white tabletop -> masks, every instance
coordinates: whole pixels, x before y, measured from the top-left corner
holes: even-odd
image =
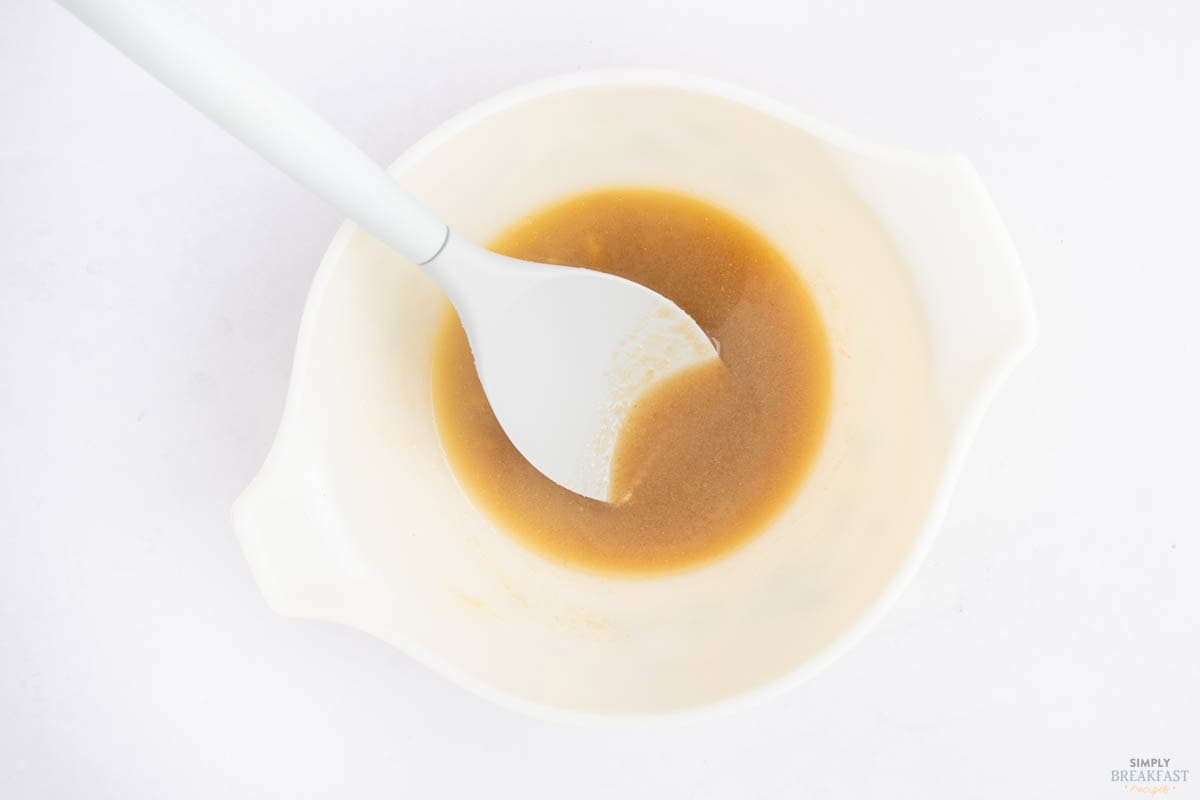
[[[384,160],[452,113],[505,87],[546,75],[600,66],[661,66],[733,80],[864,136],[903,146],[966,151],[985,178],[1023,255],[1043,327],[1039,347],[1004,388],[987,416],[933,552],[896,608],[856,649],[811,683],[743,714],[681,727],[622,730],[569,728],[503,711],[443,680],[384,644],[349,629],[276,617],[262,603],[229,528],[229,504],[262,460],[279,416],[302,299],[338,216],[217,130],[46,0],[0,3],[0,798],[596,798],[1133,797],[1109,777],[1134,757],[1167,757],[1196,774],[1167,798],[1200,797],[1200,378],[1200,247],[1200,5],[1181,2],[794,2],[647,0],[262,1],[190,0],[187,5]]]

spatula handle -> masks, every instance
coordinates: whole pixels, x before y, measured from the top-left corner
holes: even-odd
[[[382,167],[308,107],[202,27],[195,19],[166,0],[57,0],[61,4],[135,62],[222,127],[417,265],[430,261],[446,242],[448,227],[394,181]]]

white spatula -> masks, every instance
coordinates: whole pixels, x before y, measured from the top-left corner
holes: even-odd
[[[58,0],[66,8],[203,113],[433,277],[450,298],[465,326],[483,387],[500,424],[519,451],[544,474],[572,491],[599,500],[608,500],[611,463],[619,429],[632,402],[657,381],[718,355],[696,323],[672,302],[637,283],[591,270],[521,261],[494,254],[459,238],[388,175],[384,169],[316,114],[176,8],[155,0]]]

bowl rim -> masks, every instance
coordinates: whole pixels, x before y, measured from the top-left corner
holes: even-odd
[[[910,550],[876,599],[845,629],[819,651],[777,678],[718,700],[675,709],[644,712],[587,711],[540,703],[503,690],[443,660],[439,655],[414,642],[386,642],[449,681],[504,708],[546,720],[601,727],[689,723],[733,713],[771,700],[815,677],[857,645],[887,614],[924,562],[941,527],[968,450],[986,410],[1010,373],[1032,348],[1038,332],[1028,291],[1024,292],[1026,329],[1007,347],[954,425],[938,485],[922,526]],[[459,111],[415,142],[390,164],[387,170],[397,178],[450,138],[498,112],[545,96],[598,87],[663,88],[693,92],[727,100],[771,116],[822,139],[831,146],[872,158],[921,167],[966,159],[951,152],[931,152],[892,147],[868,141],[799,112],[784,103],[724,81],[673,71],[646,69],[603,69],[576,72],[540,79],[502,91]],[[300,321],[281,420],[260,473],[273,469],[271,455],[290,434],[302,390],[303,365],[308,361],[314,323],[324,290],[358,225],[346,219],[338,228],[321,259],[309,289]],[[377,635],[348,621],[329,619],[370,634]]]

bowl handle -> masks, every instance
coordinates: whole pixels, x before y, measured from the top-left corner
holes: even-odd
[[[235,502],[232,510],[233,526],[254,578],[269,606],[284,616],[340,621],[347,618],[351,599],[346,591],[352,586],[356,560],[343,543],[339,546],[336,526],[331,529],[322,507],[322,494],[317,481],[305,472],[306,459],[281,451],[281,442],[277,440],[263,467]]]
[[[1029,290],[1016,249],[976,171],[965,157],[957,155],[841,153],[839,159],[861,196],[873,207],[911,270],[927,317],[938,392],[951,419],[964,419],[978,399],[985,396],[1032,347],[1036,339],[1037,325]]]

